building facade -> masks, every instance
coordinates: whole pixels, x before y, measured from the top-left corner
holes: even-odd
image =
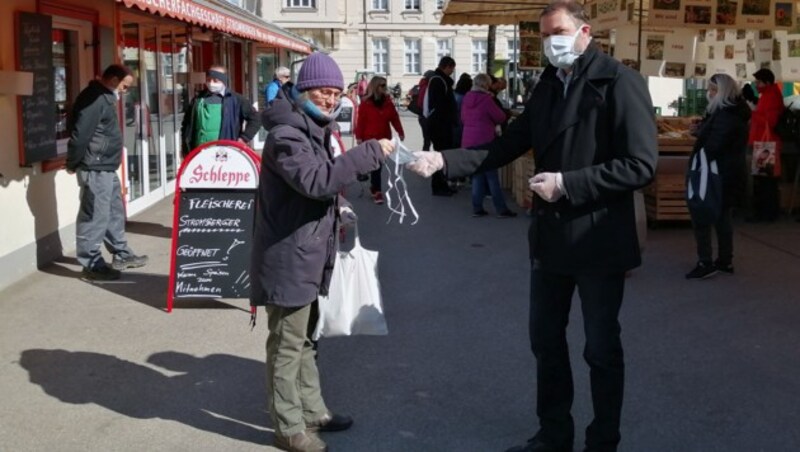
[[[125,148],[119,173],[128,217],[173,194],[180,161],[180,125],[191,99],[204,85],[206,68],[215,63],[227,67],[233,89],[258,102],[266,79],[266,65],[288,64],[312,51],[308,42],[259,18],[254,12],[262,10],[259,1],[239,0],[5,0],[0,3],[0,41],[4,50],[0,55],[0,131],[4,144],[0,151],[0,204],[5,214],[0,245],[0,289],[75,248],[75,222],[80,192],[75,176],[63,170],[69,136],[68,124],[73,102],[81,90],[109,64],[122,63],[132,70],[136,80],[118,106]]]
[[[417,83],[426,70],[434,69],[442,56],[451,55],[457,62],[455,77],[464,72],[474,75],[486,71],[488,26],[453,26],[440,24],[444,0],[263,0],[263,16],[269,16],[274,23],[310,40],[320,47],[329,50],[340,66],[347,82],[355,82],[359,74],[364,71],[387,77],[389,86],[400,83],[404,93]],[[516,42],[514,26],[499,26],[496,33],[495,57],[499,60],[514,60]]]

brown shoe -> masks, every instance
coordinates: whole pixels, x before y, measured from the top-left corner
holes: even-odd
[[[296,452],[324,452],[328,450],[326,445],[314,432],[305,431],[286,437],[276,433],[273,445],[277,448],[285,451]]]
[[[347,430],[353,425],[353,420],[350,416],[329,413],[318,420],[307,425],[307,431],[314,432],[320,431],[323,432],[333,432]]]

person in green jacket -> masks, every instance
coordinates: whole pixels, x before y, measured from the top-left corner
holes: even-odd
[[[232,91],[229,86],[229,81],[226,69],[221,66],[215,65],[210,67],[206,73],[206,88],[198,94],[192,102],[188,113],[184,116],[182,124],[182,154],[184,158],[195,148],[205,143],[220,140],[229,140],[238,141],[244,144],[250,142],[257,133],[260,127],[256,112],[250,101],[241,95]]]

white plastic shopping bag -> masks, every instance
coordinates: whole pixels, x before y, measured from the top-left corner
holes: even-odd
[[[319,297],[319,319],[313,335],[314,340],[324,337],[359,335],[387,335],[388,331],[384,315],[377,271],[378,252],[365,249],[361,245],[356,226],[353,250],[337,252],[328,295]]]

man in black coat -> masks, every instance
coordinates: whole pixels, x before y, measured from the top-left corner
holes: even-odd
[[[508,450],[545,452],[572,451],[575,426],[570,412],[573,399],[573,386],[566,334],[572,295],[576,289],[580,295],[586,339],[584,357],[590,367],[592,398],[595,418],[586,430],[586,451],[616,451],[620,438],[619,427],[623,396],[624,364],[618,317],[623,297],[625,272],[641,264],[640,249],[636,232],[633,191],[648,184],[654,176],[657,159],[656,126],[649,92],[642,76],[601,52],[597,46],[591,45],[591,28],[581,5],[573,1],[557,0],[544,9],[539,23],[549,64],[521,116],[511,123],[503,136],[471,150],[458,149],[441,152],[416,152],[418,160],[407,167],[426,177],[442,167],[450,178],[504,166],[532,148],[537,172],[529,184],[535,194],[529,238],[532,269],[530,323],[530,341],[537,363],[537,413],[541,427],[528,443]]]
[[[423,114],[425,118],[427,131],[434,149],[440,151],[452,148],[456,145],[454,138],[459,119],[453,87],[454,82],[452,77],[456,64],[453,58],[446,56],[441,58],[437,68],[428,80],[428,85],[423,103]],[[436,196],[450,196],[455,193],[449,186],[447,179],[442,172],[436,172],[432,178],[432,194]]]

